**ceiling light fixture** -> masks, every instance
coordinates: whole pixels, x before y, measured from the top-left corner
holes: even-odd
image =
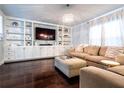
[[[62,19],[63,21],[63,23],[70,23],[74,21],[74,15],[70,13],[66,14],[64,14]],[[71,5],[67,4],[66,3],[66,7],[69,7]]]
[[[63,22],[66,23],[70,23],[74,21],[74,17],[73,14],[64,14],[63,18]]]

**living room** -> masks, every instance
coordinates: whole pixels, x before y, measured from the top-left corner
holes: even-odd
[[[123,88],[124,86],[124,30],[124,4],[0,4],[0,66],[0,88]]]

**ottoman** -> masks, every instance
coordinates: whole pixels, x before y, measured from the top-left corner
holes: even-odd
[[[55,57],[55,67],[56,67],[69,78],[76,76],[80,75],[79,74],[79,72],[80,68],[85,67],[87,66],[85,65],[87,65],[85,60],[79,58],[73,57],[75,58],[70,58],[66,56],[61,56],[59,57]]]

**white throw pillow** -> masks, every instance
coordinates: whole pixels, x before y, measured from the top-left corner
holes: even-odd
[[[105,56],[111,58],[115,58],[116,56],[124,53],[124,48],[122,47],[108,47],[106,52]]]

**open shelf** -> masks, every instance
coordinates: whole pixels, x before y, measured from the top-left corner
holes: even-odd
[[[8,39],[6,40],[13,41],[23,41],[25,40],[19,39]]]
[[[59,44],[63,45],[70,45],[71,43],[71,34],[70,27],[60,26],[58,28],[58,32],[57,30],[58,34],[58,44],[61,45]],[[67,44],[65,44],[65,43],[66,43]]]
[[[24,35],[24,33],[19,33],[11,32],[7,32],[7,34],[15,34],[20,35]]]
[[[25,28],[22,26],[12,26],[6,25],[6,27],[15,28]]]

